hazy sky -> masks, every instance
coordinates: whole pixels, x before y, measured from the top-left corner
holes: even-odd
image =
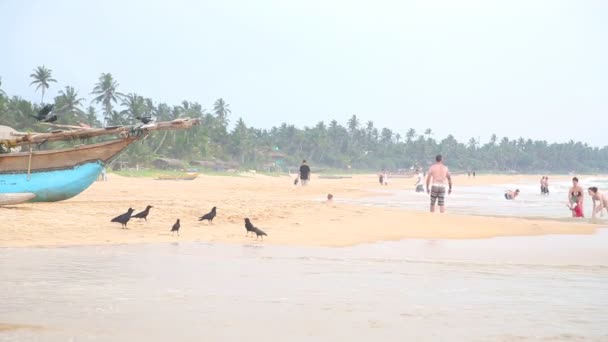
[[[582,140],[600,147],[608,144],[608,1],[597,0],[497,1],[436,1],[270,0],[158,1],[0,0],[0,74],[5,92],[40,101],[28,77],[34,67],[45,64],[59,82],[49,90],[52,95],[66,85],[72,85],[87,97],[102,71],[112,73],[120,84],[119,91],[132,92],[175,105],[185,99],[198,102],[210,110],[215,99],[222,97],[231,105],[233,122],[241,115],[250,126],[269,127],[285,122],[313,127],[319,120],[344,122],[354,113],[364,122],[372,119],[378,127],[387,126],[402,134],[411,126],[420,132],[430,126],[438,139],[452,133],[459,139],[481,137],[485,142],[492,133],[513,138],[521,136],[552,141]]]

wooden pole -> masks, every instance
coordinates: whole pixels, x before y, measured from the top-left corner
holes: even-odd
[[[47,141],[63,141],[73,139],[81,139],[107,135],[129,136],[130,135],[139,134],[143,137],[150,132],[155,131],[182,130],[187,130],[200,123],[198,119],[183,118],[167,122],[161,122],[140,126],[123,126],[103,128],[84,128],[76,130],[60,131],[48,133],[12,133],[13,136],[18,136],[18,138],[1,140],[2,142],[11,146],[21,146],[31,144],[35,144]]]
[[[29,147],[28,167],[27,180],[28,182],[31,178],[31,166],[33,150],[33,145],[31,144],[29,145],[30,149]]]

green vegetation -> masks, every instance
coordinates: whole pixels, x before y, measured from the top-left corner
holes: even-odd
[[[79,91],[68,85],[63,86],[54,99],[56,113],[59,117],[58,123],[71,124],[85,123],[92,126],[134,124],[139,116],[154,116],[159,120],[171,120],[182,117],[199,118],[202,125],[186,132],[166,132],[131,146],[121,159],[133,165],[147,166],[154,158],[163,157],[179,159],[186,162],[213,159],[236,162],[244,169],[268,170],[268,164],[278,160],[284,167],[296,167],[302,159],[307,159],[314,168],[324,168],[334,173],[353,173],[357,170],[404,169],[417,165],[426,166],[437,153],[442,153],[453,170],[483,170],[499,172],[515,171],[520,172],[605,172],[608,167],[608,146],[601,148],[591,147],[581,142],[553,143],[521,138],[514,140],[493,135],[490,141],[483,143],[473,138],[465,143],[457,141],[452,135],[436,140],[430,128],[421,134],[410,128],[403,136],[387,128],[377,128],[372,121],[362,123],[356,115],[352,116],[344,126],[334,120],[327,123],[322,121],[311,127],[298,128],[286,123],[270,129],[261,129],[247,126],[242,118],[238,118],[231,129],[229,124],[232,113],[224,99],[218,99],[209,112],[196,102],[183,101],[177,105],[161,103],[134,93],[121,93],[119,84],[110,73],[103,73],[93,86],[91,103],[102,108],[99,114],[91,104],[85,109],[85,99],[79,96]],[[15,96],[11,97],[2,90],[0,82],[0,125],[10,126],[20,131],[40,131],[48,129],[36,123],[32,117],[42,106]],[[42,92],[42,100],[51,83],[58,82],[52,78],[51,70],[43,66],[34,69],[32,85]]]
[[[117,171],[111,172],[118,175],[126,177],[141,177],[156,178],[160,176],[182,176],[187,174],[187,173],[179,171],[162,170],[154,169],[142,169],[140,170],[127,170]]]

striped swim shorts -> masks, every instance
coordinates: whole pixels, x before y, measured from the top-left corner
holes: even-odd
[[[446,188],[443,186],[437,186],[433,185],[431,188],[431,194],[430,198],[431,202],[431,205],[435,205],[437,201],[438,206],[444,206],[445,202],[445,198]]]

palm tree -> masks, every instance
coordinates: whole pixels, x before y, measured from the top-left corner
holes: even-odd
[[[78,92],[74,88],[70,86],[66,86],[65,90],[61,90],[58,97],[55,99],[56,107],[58,112],[71,119],[81,120],[85,119],[84,116],[84,112],[81,107],[82,107],[82,102],[86,99],[78,97]]]
[[[5,94],[4,90],[1,89],[2,84],[2,80],[0,76],[0,95],[6,95],[6,92]]]
[[[217,117],[222,125],[227,125],[228,123],[228,114],[232,113],[231,112],[229,108],[229,104],[228,104],[221,98],[220,98],[215,101],[214,106],[214,111]]]
[[[410,128],[406,133],[406,138],[408,143],[410,143],[412,142],[416,135],[416,130],[412,128]]]
[[[467,145],[468,149],[473,150],[475,150],[477,147],[478,143],[476,139],[474,138],[470,138]]]
[[[101,124],[98,119],[95,107],[91,106],[90,105],[87,109],[86,114],[86,121],[89,125],[93,127],[101,125]]]
[[[50,87],[49,83],[58,82],[52,78],[52,69],[47,69],[44,65],[36,68],[30,76],[34,79],[29,85],[37,84],[36,91],[40,88],[42,93],[41,98],[41,103],[43,102],[45,91]]]
[[[390,129],[386,128],[383,128],[380,134],[380,140],[383,144],[387,145],[391,143],[393,139],[393,133]]]
[[[133,121],[137,121],[137,117],[141,117],[146,111],[146,105],[143,97],[138,95],[134,93],[131,93],[125,96],[124,96],[122,100],[121,105],[126,107],[125,110],[121,111],[121,115],[125,116],[125,118]]]
[[[104,110],[104,119],[106,123],[111,120],[115,121],[116,119],[113,113],[113,103],[115,103],[125,95],[117,91],[119,84],[115,81],[110,73],[102,73],[98,82],[91,93],[92,94],[97,96],[92,100],[96,103],[102,103]]]
[[[356,115],[353,115],[348,121],[347,123],[348,129],[352,136],[353,135],[354,135],[360,124],[360,122]]]

